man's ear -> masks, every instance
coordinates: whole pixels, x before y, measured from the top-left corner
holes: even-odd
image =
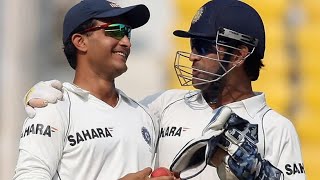
[[[249,54],[249,50],[247,46],[242,45],[238,47],[240,49],[237,51],[237,55],[240,57],[236,58],[236,60],[234,61],[234,65],[235,65],[239,66],[243,64],[245,59]]]
[[[78,50],[82,52],[86,52],[87,50],[87,42],[85,37],[84,36],[86,35],[79,34],[75,33],[77,34],[73,34],[71,38],[71,40],[74,45]]]

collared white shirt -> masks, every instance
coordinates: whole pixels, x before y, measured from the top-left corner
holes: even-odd
[[[199,90],[194,91],[182,90],[170,90],[147,97],[140,102],[148,107],[151,112],[160,121],[160,136],[157,153],[158,166],[170,167],[171,163],[175,156],[184,145],[192,139],[201,136],[202,131],[214,115],[216,110],[214,110],[210,107],[202,96]],[[263,158],[267,160],[283,172],[285,179],[305,179],[305,175],[299,140],[294,127],[290,121],[273,110],[266,105],[265,97],[263,93],[255,93],[255,96],[244,100],[228,104],[234,113],[253,124],[258,126],[258,141],[257,145],[259,152]],[[215,168],[209,166],[200,174],[192,179],[198,180],[219,179]]]
[[[19,151],[19,158],[15,173],[14,179],[44,179],[83,180],[106,179],[115,180],[129,173],[136,172],[144,168],[152,165],[157,137],[157,126],[153,121],[149,113],[139,104],[118,90],[119,98],[118,103],[114,108],[92,95],[87,91],[68,83],[64,83],[64,101],[60,101],[56,104],[50,104],[45,108],[38,108],[36,115],[33,119],[26,119],[22,129]]]

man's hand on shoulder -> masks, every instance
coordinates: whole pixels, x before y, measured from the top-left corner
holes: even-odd
[[[62,91],[62,87],[63,87],[61,82],[57,80],[52,80],[48,81],[42,81],[34,85],[26,94],[24,98],[24,101],[25,109],[27,113],[28,117],[33,118],[36,114],[36,112],[34,108],[41,108],[47,106],[48,103],[56,103],[58,99],[59,100],[62,100],[63,95]]]

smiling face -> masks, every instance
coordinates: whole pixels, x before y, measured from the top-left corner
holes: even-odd
[[[105,30],[109,30],[108,24],[113,24],[117,23],[121,24],[125,24],[124,22],[118,19],[113,19],[113,21],[101,20],[96,20],[95,26],[93,27],[93,31],[86,32],[79,35],[83,38],[83,47],[78,48],[78,66],[91,69],[90,71],[94,72],[98,76],[104,79],[109,79],[111,80],[119,76],[127,70],[126,62],[130,52],[131,45],[129,37],[125,36],[121,38],[112,37],[113,34]]]

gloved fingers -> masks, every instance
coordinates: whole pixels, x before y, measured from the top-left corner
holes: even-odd
[[[30,118],[34,118],[36,114],[35,109],[29,106],[25,106],[25,110],[27,114],[28,117]]]
[[[51,81],[40,82],[33,86],[26,94],[24,98],[24,100],[25,110],[28,116],[28,117],[32,118],[36,115],[36,111],[33,107],[41,108],[47,106],[48,103],[56,103],[58,99],[59,100],[62,100],[63,97],[62,88],[63,87],[61,82],[57,80],[49,80]]]
[[[27,106],[31,106],[31,108],[33,107],[37,108],[41,108],[47,106],[48,104],[48,102],[46,100],[42,99],[30,99]]]
[[[56,103],[57,101],[62,99],[62,92],[54,88],[50,87],[46,87],[42,86],[44,87],[38,88],[36,90],[29,94],[28,99],[29,99],[28,103],[30,100],[31,99],[42,99],[48,102],[49,103]]]
[[[232,155],[241,147],[237,144],[239,143],[235,143],[229,139],[229,138],[224,135],[223,134],[219,141],[218,146],[219,147],[225,151],[230,155]]]
[[[235,143],[229,139],[225,136],[224,137],[223,135],[218,144],[219,147],[227,152],[231,157],[237,161],[245,161],[246,158],[248,158],[253,155],[258,154],[258,150],[256,145],[247,139],[245,139],[241,142],[239,143]]]
[[[45,81],[44,83],[55,88],[60,91],[62,91],[62,87],[63,87],[62,83],[58,80],[48,80],[50,81]]]
[[[226,123],[229,119],[232,112],[231,108],[227,107],[228,106],[224,106],[220,108],[212,118],[208,125],[205,127],[202,134],[204,134],[208,132],[208,131],[212,131],[223,130]]]
[[[235,144],[231,143],[227,149],[227,151],[229,155],[224,159],[224,163],[228,164],[228,166],[236,176],[241,177],[249,175],[255,175],[257,168],[259,168],[259,156],[256,145],[246,140],[240,146]]]
[[[240,147],[243,152],[243,153],[250,154],[254,154],[258,153],[257,150],[255,143],[257,143],[258,142],[257,137],[257,131],[258,133],[257,127],[255,124],[251,124],[247,121],[233,114],[232,113],[232,117],[229,119],[234,119],[228,122],[228,125],[232,125],[226,128],[228,129],[224,132],[222,137],[219,142],[219,146],[223,149],[227,151],[230,155],[233,155]]]
[[[32,99],[41,99],[49,103],[56,103],[58,99],[59,100],[62,100],[63,95],[62,91],[52,87],[52,86],[44,82],[40,82],[30,89],[25,98],[25,105],[29,104],[29,101]],[[30,105],[32,105],[31,103]]]
[[[51,80],[47,81],[44,81],[44,84],[48,85],[48,87],[50,86],[56,89],[57,90],[59,91],[54,91],[55,94],[51,94],[56,96],[56,98],[54,98],[54,102],[56,102],[58,100],[64,100],[62,99],[63,97],[63,91],[62,87],[63,89],[63,84],[58,80]],[[49,102],[51,101],[49,100],[48,100]]]

